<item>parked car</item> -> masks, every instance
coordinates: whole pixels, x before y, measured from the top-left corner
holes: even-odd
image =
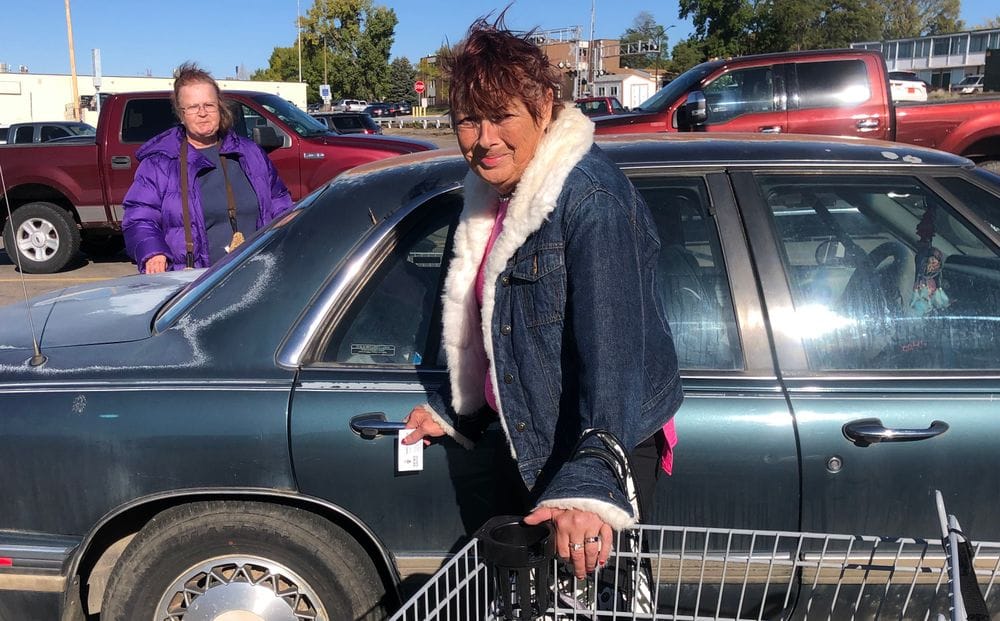
[[[371,117],[376,118],[390,117],[391,115],[389,107],[385,104],[379,103],[373,103],[366,107],[363,112]]]
[[[332,104],[331,109],[336,112],[362,112],[368,105],[368,101],[357,99],[342,99]]]
[[[397,103],[399,110],[399,115],[412,115],[413,112],[411,103],[407,101],[401,101]]]
[[[96,134],[96,128],[86,123],[73,121],[52,121],[48,122],[28,122],[11,124],[8,128],[7,144],[24,144],[50,142],[57,139],[80,136],[94,138]]]
[[[680,75],[646,101],[629,112],[594,119],[598,134],[673,132],[735,132],[816,134],[884,139],[935,148],[965,156],[996,172],[1000,172],[1000,97],[964,101],[956,98],[925,102],[893,102],[887,87],[887,69],[880,51],[853,49],[788,52],[713,60],[701,64]]]
[[[369,114],[362,112],[351,112],[347,113],[322,113],[314,115],[314,117],[333,131],[340,134],[366,134],[379,135],[383,134],[382,128],[376,123],[373,120]]]
[[[951,86],[951,91],[955,93],[964,94],[973,94],[982,93],[984,89],[984,75],[970,75],[965,77],[958,83]]]
[[[915,73],[909,72],[889,72],[890,92],[891,98],[893,102],[906,101],[915,101],[922,102],[927,101],[927,97],[929,89],[926,82],[920,79]]]
[[[48,273],[62,270],[82,247],[89,255],[102,256],[119,252],[123,246],[120,228],[123,198],[132,183],[137,163],[134,155],[144,142],[177,123],[168,92],[134,92],[110,95],[102,105],[96,136],[38,144],[2,146],[0,154],[6,185],[4,197],[14,212],[9,222],[6,209],[0,209],[0,223],[3,227],[4,250],[13,263],[17,251],[25,273]],[[234,118],[234,131],[260,144],[268,153],[295,201],[346,169],[364,162],[435,147],[432,143],[399,137],[382,137],[360,140],[356,137],[331,135],[328,128],[283,98],[262,92],[224,91]]]
[[[472,452],[445,438],[425,450],[422,473],[396,474],[396,422],[447,380],[440,348],[439,304],[468,166],[455,150],[409,155],[348,170],[210,268],[82,285],[0,309],[0,434],[5,441],[0,496],[0,610],[9,619],[81,619],[102,609],[116,619],[184,618],[198,606],[229,619],[266,609],[278,618],[381,618],[397,604],[400,581],[427,574],[506,500],[496,491],[497,453],[509,451],[496,422]],[[1000,178],[950,154],[894,143],[815,137],[687,134],[616,138],[602,145],[648,202],[661,239],[658,285],[676,343],[687,398],[675,418],[680,439],[672,478],[661,484],[653,523],[733,528],[919,536],[939,534],[930,491],[941,488],[949,509],[975,539],[1000,540],[1000,421],[996,405],[1000,373],[1000,232],[989,223],[1000,214]],[[529,307],[533,281],[565,277],[556,251],[543,274],[534,274],[535,255],[520,256],[503,272]],[[898,600],[886,598],[882,616],[903,619]],[[914,305],[934,285],[938,307]],[[27,322],[29,311],[41,340],[36,357]],[[939,261],[936,271],[917,270],[931,255]],[[857,559],[867,574],[873,560]]]
[[[627,111],[616,97],[587,97],[576,99],[574,103],[582,112],[588,116],[596,116],[616,114],[620,114]]]

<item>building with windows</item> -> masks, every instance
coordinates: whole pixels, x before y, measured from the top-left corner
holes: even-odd
[[[1000,49],[1000,29],[984,29],[931,36],[890,40],[878,42],[864,42],[852,43],[850,47],[882,51],[889,71],[912,71],[934,87],[946,89],[970,75],[981,75],[985,73],[987,50]]]

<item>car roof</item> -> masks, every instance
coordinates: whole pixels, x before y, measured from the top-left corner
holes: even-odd
[[[794,165],[797,169],[815,166],[906,168],[940,166],[973,168],[974,164],[969,160],[949,153],[897,143],[856,138],[839,138],[823,136],[710,133],[662,133],[637,135],[597,136],[597,143],[612,160],[624,167],[729,168]],[[398,207],[422,196],[439,193],[459,186],[468,170],[464,159],[456,147],[389,158],[362,165],[344,172],[331,184],[347,191],[364,187],[379,194],[379,201],[358,197],[359,203],[385,209],[384,213],[372,213],[379,218],[387,216]],[[375,183],[358,183],[361,179],[375,175]]]

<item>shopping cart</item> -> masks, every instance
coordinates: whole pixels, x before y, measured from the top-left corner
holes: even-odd
[[[616,544],[608,565],[586,580],[577,581],[553,555],[551,531],[546,527],[523,527],[516,517],[500,517],[490,521],[459,551],[392,617],[391,621],[474,621],[546,619],[556,621],[582,619],[647,620],[877,619],[990,620],[989,609],[1000,619],[1000,543],[967,542],[954,516],[947,515],[940,492],[936,498],[943,536],[931,539],[643,525],[616,535]]]

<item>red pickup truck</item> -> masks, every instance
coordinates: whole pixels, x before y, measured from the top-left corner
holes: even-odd
[[[7,189],[0,189],[0,220],[3,224],[4,248],[12,262],[17,260],[12,250],[17,249],[23,270],[28,273],[51,273],[65,268],[81,247],[91,255],[112,254],[122,249],[120,226],[123,199],[132,182],[137,164],[135,153],[144,142],[176,123],[167,91],[113,94],[103,104],[95,137],[82,141],[0,146],[0,166]],[[235,114],[234,130],[258,142],[268,153],[295,201],[350,167],[392,156],[436,148],[432,143],[395,137],[335,134],[303,111],[274,94],[228,90],[223,94]],[[13,217],[6,216],[9,205]]]
[[[879,52],[862,50],[828,50],[748,56],[705,62],[680,75],[644,103],[628,113],[594,118],[598,134],[706,131],[819,134],[894,140],[964,155],[987,168],[1000,172],[1000,96],[967,97],[924,103],[893,103],[884,59]]]

